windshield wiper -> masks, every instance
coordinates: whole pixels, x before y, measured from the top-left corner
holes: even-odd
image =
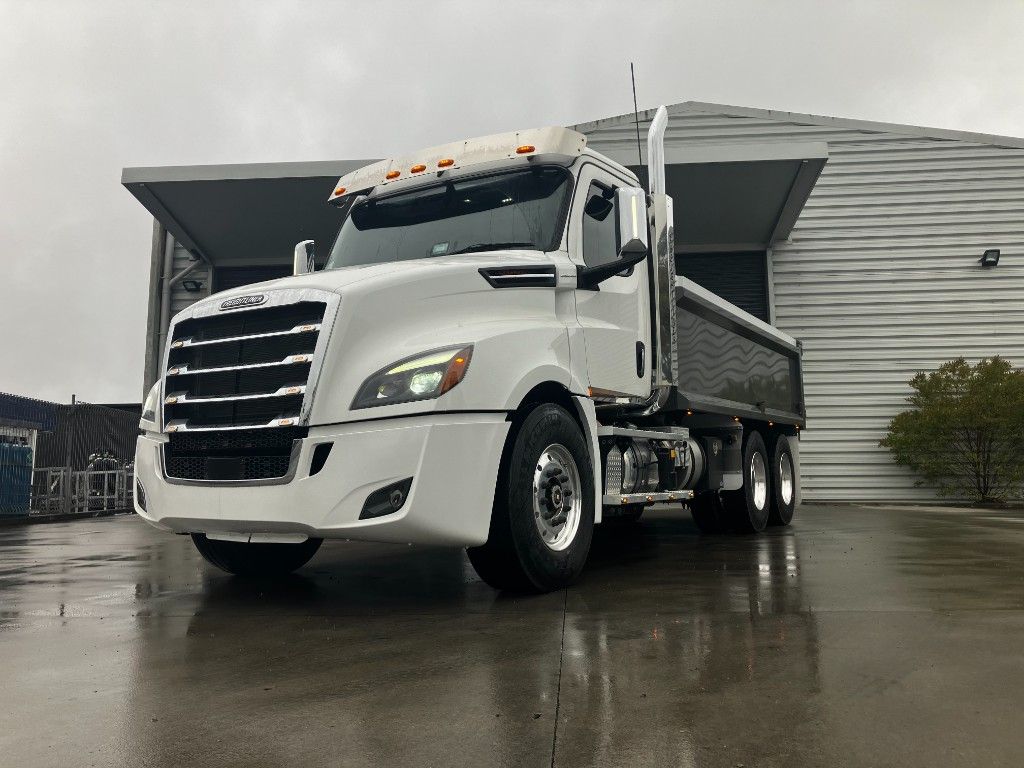
[[[536,244],[529,242],[496,242],[494,243],[479,243],[468,246],[449,253],[448,255],[454,255],[475,252],[479,252],[512,248],[518,248],[527,247],[535,249],[537,248]]]

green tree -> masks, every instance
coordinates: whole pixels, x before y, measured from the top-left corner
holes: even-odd
[[[994,502],[1020,495],[1024,476],[1024,370],[1015,370],[1008,361],[997,356],[971,365],[961,358],[946,363],[934,372],[916,374],[910,383],[915,393],[906,398],[912,409],[899,414],[890,421],[888,434],[879,444],[891,451],[897,463],[913,468],[926,481],[935,485],[942,496],[973,497],[982,502]]]

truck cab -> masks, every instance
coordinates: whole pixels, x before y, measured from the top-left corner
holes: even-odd
[[[370,165],[340,178],[328,200],[346,213],[333,243],[298,243],[293,277],[231,290],[198,302],[171,320],[161,377],[146,399],[136,457],[136,512],[158,528],[189,536],[212,564],[241,576],[288,572],[307,562],[325,537],[465,547],[480,577],[497,588],[542,592],[571,583],[584,569],[594,524],[635,520],[654,502],[687,504],[702,531],[761,530],[770,522],[789,523],[797,502],[797,430],[803,425],[799,346],[794,340],[674,274],[671,199],[665,192],[660,148],[666,118],[662,109],[648,139],[651,187],[645,191],[633,171],[586,147],[585,136],[564,128],[533,129],[447,144]],[[683,361],[679,349],[697,350]]]

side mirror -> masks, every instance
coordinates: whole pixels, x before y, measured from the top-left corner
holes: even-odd
[[[315,244],[313,240],[305,240],[298,243],[295,247],[294,251],[293,274],[296,275],[306,274],[315,271]]]
[[[640,253],[647,254],[649,243],[646,210],[646,195],[641,188],[633,187],[620,187],[615,190],[616,205],[618,212],[618,254],[623,255]]]
[[[646,259],[649,249],[649,244],[646,209],[646,195],[642,189],[631,187],[620,187],[615,190],[616,207],[618,211],[617,232],[617,243],[619,258],[610,262],[591,267],[577,267],[577,288],[584,290],[597,290],[600,283],[619,274]]]

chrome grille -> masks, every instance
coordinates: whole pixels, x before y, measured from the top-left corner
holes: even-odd
[[[168,479],[182,481],[287,482],[293,475],[300,444],[307,431],[304,424],[327,338],[324,324],[332,321],[339,297],[319,290],[282,290],[269,293],[258,306],[221,309],[221,305],[197,305],[191,316],[179,320],[172,328],[167,352],[163,393],[163,425],[169,437],[163,448],[164,471]]]
[[[169,431],[180,429],[258,427],[282,420],[299,419],[326,310],[325,302],[302,301],[292,304],[234,310],[225,315],[192,317],[175,325],[168,354],[164,394],[164,419]]]

